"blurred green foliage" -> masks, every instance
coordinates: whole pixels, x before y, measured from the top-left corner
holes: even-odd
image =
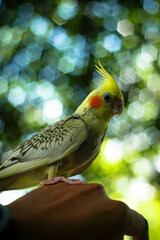
[[[98,182],[104,185],[109,196],[113,198],[122,200],[145,216],[149,222],[151,239],[158,240],[160,225],[160,190],[159,186],[160,180],[160,118],[159,114],[160,98],[160,20],[159,1],[152,0],[132,1],[78,1],[74,0],[56,1],[48,0],[38,1],[36,5],[33,1],[6,1],[0,0],[0,7],[0,139],[0,148],[1,160],[5,159],[10,151],[37,131],[49,124],[72,113],[92,89],[98,85],[100,79],[93,66],[99,58],[102,64],[117,81],[123,93],[125,100],[125,107],[122,116],[113,118],[109,127],[108,140],[103,144],[101,153],[91,167],[83,173],[83,177],[89,182]]]

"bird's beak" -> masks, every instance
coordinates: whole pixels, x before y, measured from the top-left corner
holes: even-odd
[[[112,107],[112,111],[114,115],[119,115],[120,116],[122,114],[123,110],[124,101],[122,100],[117,100]]]
[[[123,104],[122,104],[119,109],[119,115],[118,113],[119,117],[122,113],[123,111]]]

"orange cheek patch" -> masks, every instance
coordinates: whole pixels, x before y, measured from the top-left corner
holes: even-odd
[[[89,104],[92,108],[97,109],[100,107],[101,107],[102,103],[102,98],[101,97],[97,95],[97,96],[92,97],[90,100]]]

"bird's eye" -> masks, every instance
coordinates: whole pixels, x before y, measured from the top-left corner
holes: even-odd
[[[108,103],[112,101],[112,96],[109,94],[105,94],[103,97],[106,102]]]

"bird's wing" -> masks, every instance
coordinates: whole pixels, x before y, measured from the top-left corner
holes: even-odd
[[[73,116],[69,117],[54,124],[50,125],[34,135],[14,150],[4,164],[1,165],[0,170],[0,178],[2,178],[31,170],[53,163],[61,159],[69,154],[73,152],[83,143],[87,136],[87,130],[86,123],[77,116]]]

